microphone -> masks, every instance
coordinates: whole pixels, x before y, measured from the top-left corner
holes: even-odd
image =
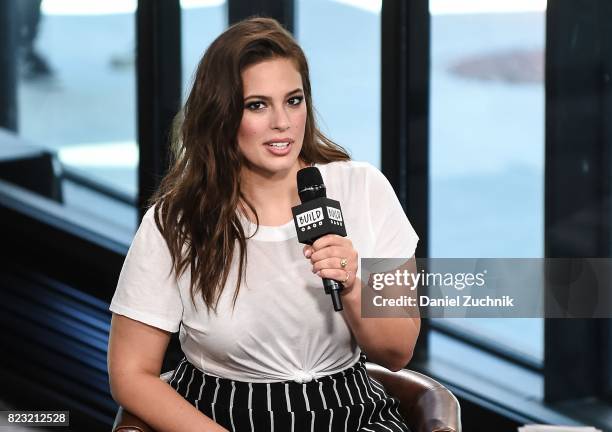
[[[298,193],[302,204],[292,207],[293,218],[298,237],[300,243],[311,245],[319,238],[328,234],[335,234],[346,237],[346,232],[339,202],[326,197],[326,189],[319,169],[315,167],[307,167],[297,171],[297,181]],[[332,279],[323,278],[323,284],[326,294],[330,294],[335,312],[343,309],[340,293],[344,288],[340,282]]]

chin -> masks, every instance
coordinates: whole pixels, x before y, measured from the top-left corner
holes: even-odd
[[[265,151],[253,151],[253,149],[249,152],[244,152],[245,162],[245,168],[254,174],[258,174],[267,177],[289,172],[300,168],[299,160],[299,156],[302,148],[301,143],[295,146],[289,153],[283,156],[277,156],[270,154],[266,149],[261,149]]]
[[[290,161],[279,161],[276,163],[271,163],[263,165],[261,168],[271,174],[284,173],[292,170],[298,163],[297,157]]]
[[[299,151],[294,155],[288,155],[284,157],[280,158],[272,159],[268,156],[263,157],[260,161],[252,166],[252,168],[258,171],[263,171],[272,174],[280,173],[289,171],[298,166],[299,169]]]

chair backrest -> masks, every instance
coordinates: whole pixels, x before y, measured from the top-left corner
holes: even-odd
[[[365,363],[369,375],[383,386],[389,395],[397,398],[400,402],[400,412],[413,432],[461,432],[461,415],[459,402],[453,394],[441,384],[428,376],[406,369],[395,372],[373,363]]]

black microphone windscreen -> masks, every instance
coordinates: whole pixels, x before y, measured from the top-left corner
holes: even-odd
[[[323,184],[323,180],[320,172],[317,167],[310,166],[300,169],[297,173],[297,180],[298,190],[303,188]]]
[[[300,169],[297,173],[297,181],[298,193],[302,202],[306,202],[319,197],[326,197],[326,189],[319,169],[313,166]]]

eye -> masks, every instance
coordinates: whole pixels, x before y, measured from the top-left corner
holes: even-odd
[[[264,107],[265,103],[261,101],[255,101],[248,103],[246,106],[247,109],[252,111],[256,111],[260,110]]]
[[[292,97],[288,100],[289,104],[289,105],[296,106],[300,105],[304,98],[303,96],[293,96],[295,97]]]

